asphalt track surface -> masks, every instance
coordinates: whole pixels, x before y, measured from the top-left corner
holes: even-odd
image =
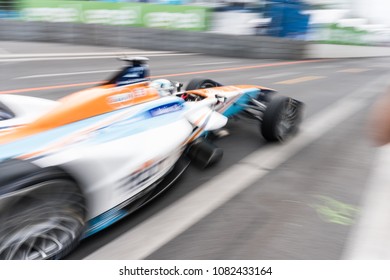
[[[304,124],[298,138],[281,145],[270,145],[264,141],[255,122],[232,120],[228,125],[230,135],[217,140],[216,144],[225,150],[223,161],[209,169],[201,170],[191,166],[177,183],[164,194],[145,207],[111,227],[83,241],[66,259],[74,259],[245,259],[343,259],[351,248],[350,238],[364,209],[362,203],[369,187],[368,182],[376,156],[376,151],[367,135],[367,119],[371,105],[389,84],[389,58],[373,58],[300,61],[258,60],[207,56],[199,54],[155,53],[141,51],[77,46],[5,42],[0,42],[0,94],[9,93],[56,99],[104,80],[123,64],[112,57],[125,53],[149,56],[152,77],[165,77],[186,83],[193,77],[207,77],[225,84],[257,84],[277,89],[279,93],[299,99],[306,104]]]

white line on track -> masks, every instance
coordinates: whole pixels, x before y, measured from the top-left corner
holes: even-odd
[[[34,78],[51,77],[64,76],[79,75],[88,74],[103,73],[114,72],[118,72],[118,70],[97,70],[95,71],[74,72],[63,73],[47,74],[41,74],[37,75],[25,76],[14,78],[15,79],[30,79]]]
[[[226,61],[222,62],[216,62],[202,63],[192,64],[189,66],[205,66],[214,65],[229,64],[234,63],[234,61]]]
[[[293,75],[300,74],[300,72],[285,72],[283,73],[278,73],[267,75],[255,77],[251,78],[253,79],[270,79],[283,77]]]
[[[131,55],[154,54],[173,54],[178,52],[168,51],[130,51],[122,50],[124,51],[108,52],[82,52],[76,53],[78,52],[64,53],[32,53],[14,54],[0,55],[0,58],[23,58],[46,57],[66,57],[83,56],[83,57],[87,56],[91,56],[124,55]]]
[[[367,103],[367,99],[377,94],[382,82],[388,78],[387,74],[386,77],[381,77],[357,91],[341,99],[331,106],[303,123],[302,130],[298,136],[283,145],[269,145],[255,152],[231,167],[227,170],[163,210],[86,257],[86,259],[143,259],[180,234],[241,192],[263,177],[293,155],[354,114],[362,110]]]
[[[130,56],[138,55],[136,56],[159,57],[182,56],[189,56],[200,55],[197,53],[141,53],[137,54],[131,53],[121,53],[117,54],[111,54],[95,56],[86,55],[80,56],[53,56],[55,57],[49,56],[27,57],[16,57],[0,56],[0,62],[18,62],[41,61],[64,60],[79,60],[94,59],[98,59],[117,58],[125,55]]]

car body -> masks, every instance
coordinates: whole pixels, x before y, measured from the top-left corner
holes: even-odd
[[[274,91],[259,86],[247,85],[225,87],[209,79],[196,79],[190,82],[185,91],[165,96],[150,84],[148,67],[144,58],[132,58],[125,61],[130,63],[104,84],[69,95],[56,102],[32,97],[8,95],[0,96],[0,178],[0,259],[44,259],[61,258],[76,246],[78,241],[109,226],[150,201],[173,183],[192,161],[204,168],[221,160],[222,151],[207,140],[209,135],[223,128],[230,117],[245,115],[260,121],[268,141],[283,140],[297,128],[301,110],[301,102],[290,98],[271,98]],[[290,118],[287,122],[287,130],[283,129],[286,116]]]
[[[9,95],[0,97],[5,118],[0,123],[0,224],[0,259],[35,259],[58,258],[67,253],[80,239],[95,233],[110,225],[152,199],[170,185],[188,166],[187,153],[192,148],[191,154],[196,156],[196,150],[208,147],[207,165],[221,157],[221,150],[202,141],[203,132],[220,128],[226,124],[227,118],[211,109],[210,104],[202,103],[190,107],[183,99],[173,96],[161,98],[156,89],[148,86],[148,79],[132,77],[126,83],[106,84],[72,94],[58,101],[51,101],[35,98]],[[136,67],[142,70],[143,65],[131,65],[130,69]]]
[[[257,121],[264,140],[271,142],[284,142],[297,133],[303,116],[303,111],[304,105],[301,101],[285,96],[280,95],[273,89],[256,85],[229,85],[225,86],[215,81],[208,78],[194,78],[188,84],[185,91],[181,92],[179,91],[174,95],[179,96],[188,102],[199,102],[205,100],[214,100],[213,105],[213,109],[222,114],[228,118],[249,118]]]

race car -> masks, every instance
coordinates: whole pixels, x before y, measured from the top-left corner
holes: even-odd
[[[148,86],[147,69],[140,59],[132,59],[125,74],[118,75],[113,83],[108,83],[72,94],[58,101],[50,101],[38,98],[8,95],[1,96],[0,149],[0,259],[57,259],[65,255],[82,239],[102,230],[151,200],[173,183],[187,167],[191,159],[200,162],[204,167],[221,160],[222,150],[204,140],[206,132],[221,128],[227,123],[226,117],[211,109],[211,103],[201,103],[191,106],[178,96],[161,97],[156,89]]]
[[[56,101],[23,96],[5,95],[0,96],[0,225],[0,259],[57,259],[65,255],[75,247],[80,240],[104,229],[146,204],[170,186],[192,162],[203,168],[217,163],[222,157],[222,150],[209,141],[210,135],[224,128],[230,117],[247,116],[259,120],[263,137],[270,141],[284,141],[297,131],[301,117],[302,103],[291,98],[276,95],[273,90],[253,85],[224,86],[210,79],[193,79],[182,92],[182,85],[168,80],[150,80],[147,58],[124,58],[127,65],[104,84],[72,94]]]
[[[218,82],[207,78],[195,78],[190,81],[186,87],[185,91],[181,91],[182,83],[172,81],[165,79],[160,79],[152,81],[151,85],[160,90],[161,94],[173,95],[178,96],[188,102],[198,102],[206,100],[215,100],[211,103],[214,109],[228,118],[236,118],[241,117],[253,119],[259,121],[259,125],[263,138],[270,142],[283,142],[298,132],[299,126],[302,120],[304,106],[302,102],[292,98],[276,94],[276,90],[256,85],[234,85],[224,86]]]

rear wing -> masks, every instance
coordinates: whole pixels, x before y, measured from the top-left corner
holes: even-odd
[[[149,59],[145,57],[136,57],[124,56],[119,58],[120,61],[124,61],[128,62],[131,66],[134,66],[147,65]]]
[[[118,86],[122,86],[142,82],[149,81],[150,74],[149,69],[148,63],[149,59],[145,57],[129,57],[125,56],[118,59],[124,61],[129,64],[125,66],[108,81],[104,85],[110,84]]]

